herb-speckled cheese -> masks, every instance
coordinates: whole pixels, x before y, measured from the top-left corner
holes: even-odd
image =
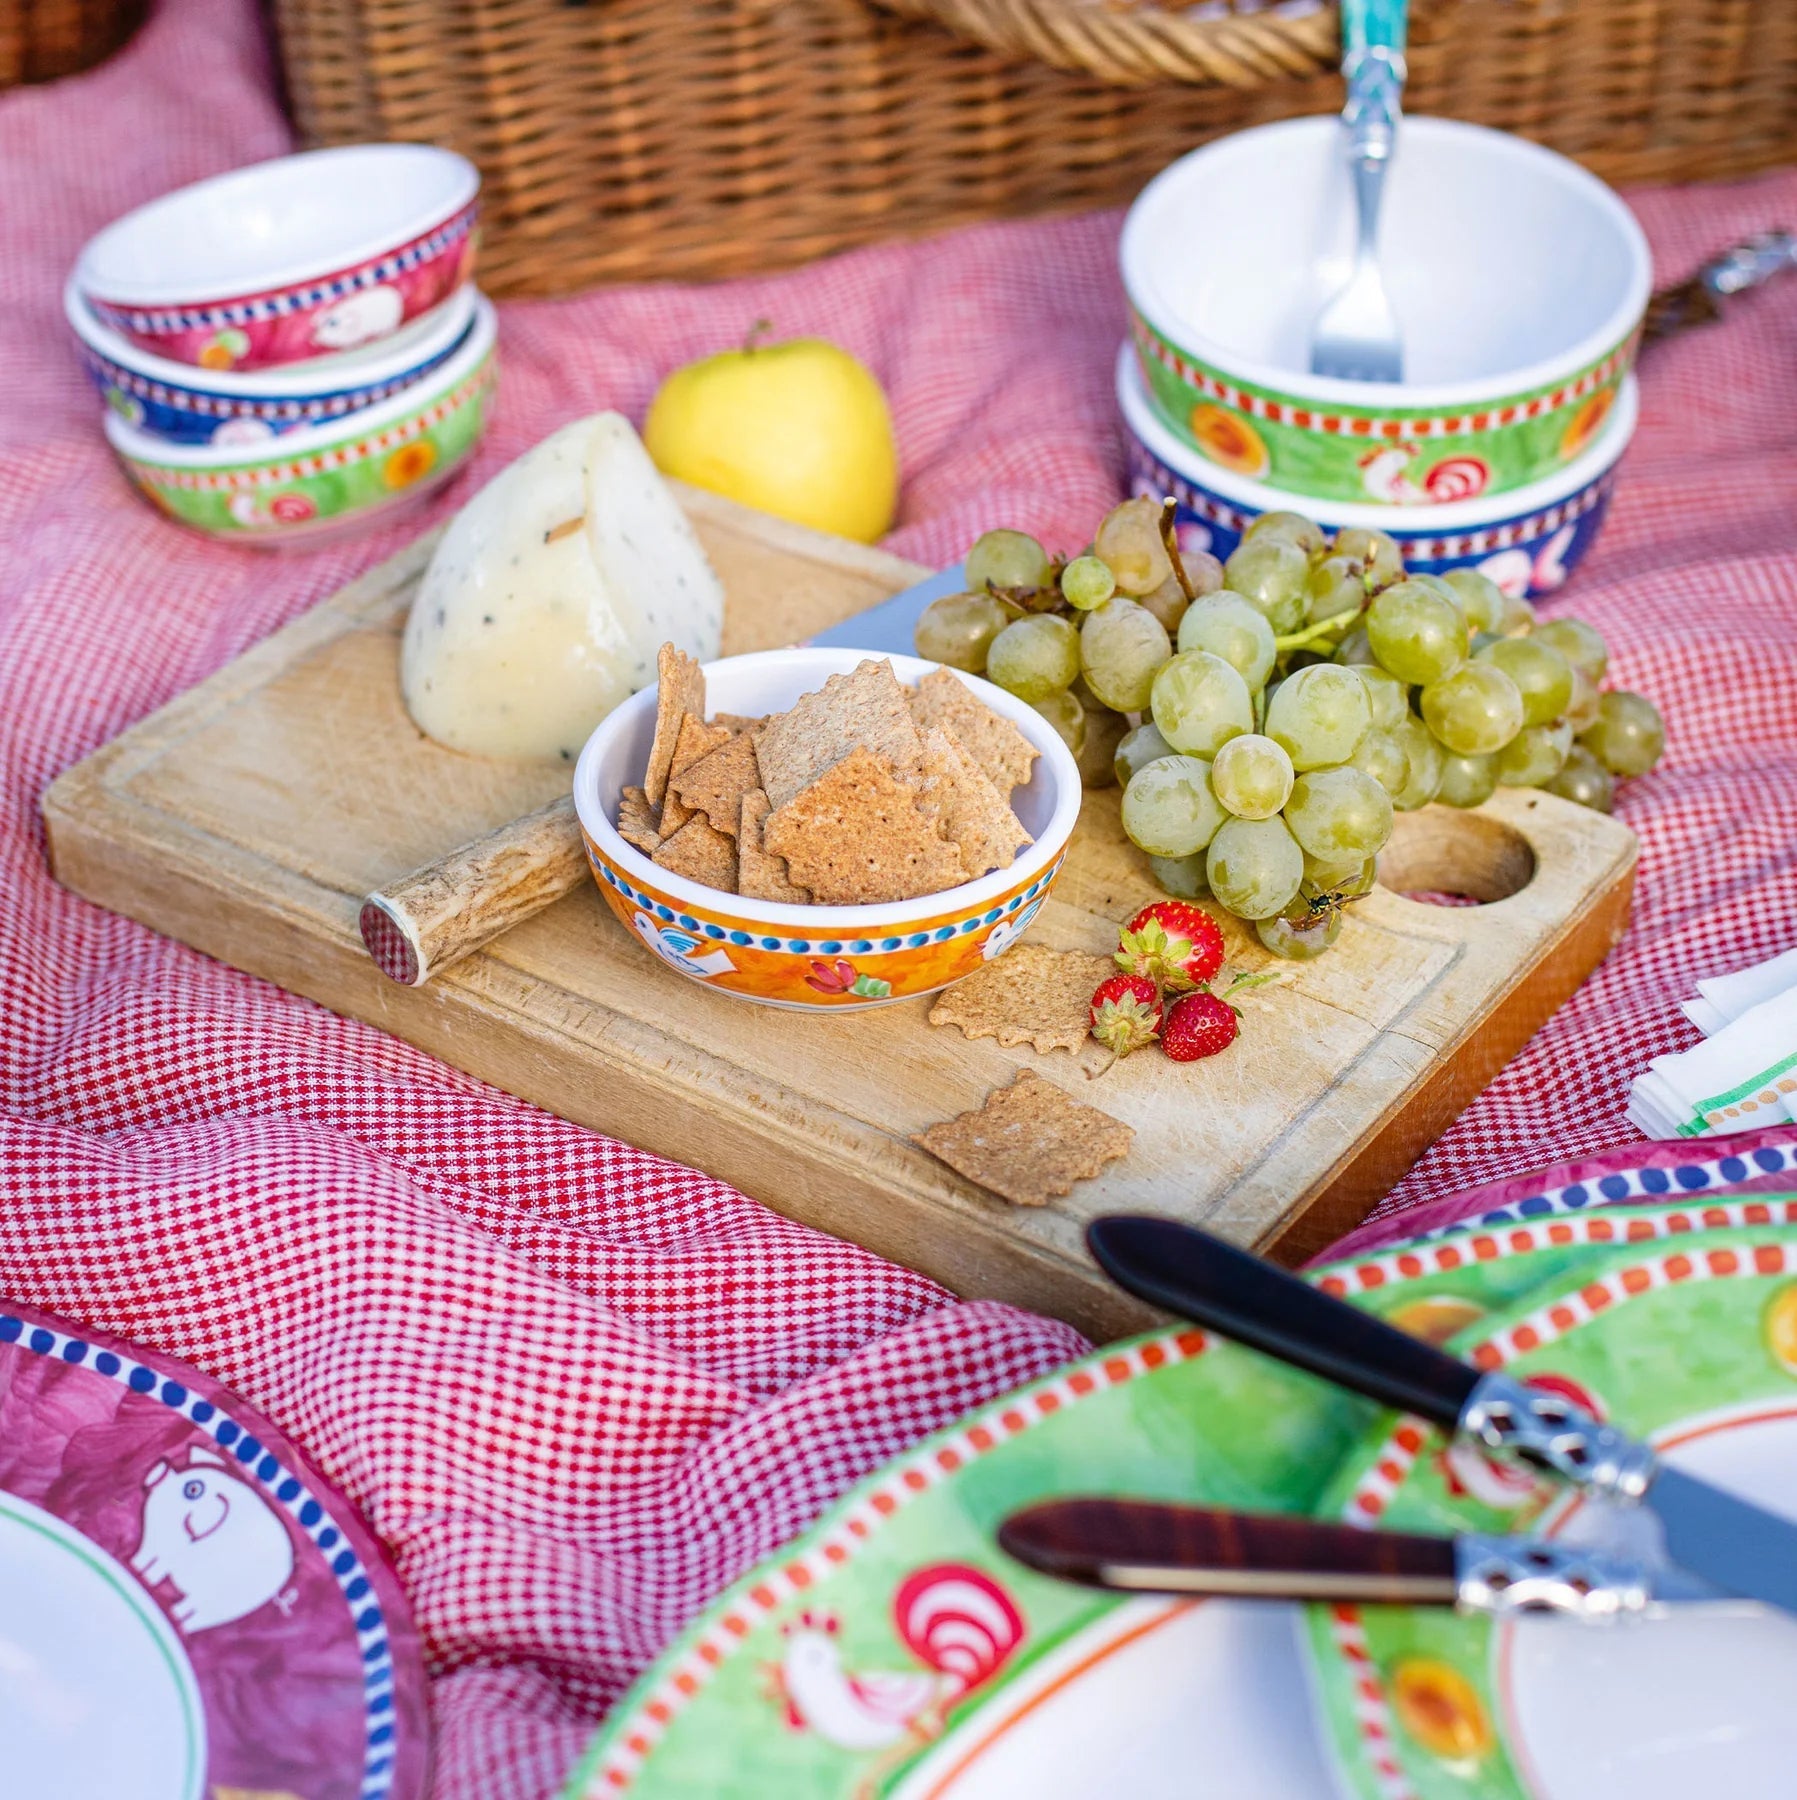
[[[404,634],[401,686],[411,717],[427,735],[456,750],[496,757],[573,760],[598,722],[629,695],[655,681],[657,648],[667,640],[703,662],[718,656],[724,595],[689,523],[626,418],[605,412],[564,427],[511,464],[469,501],[449,526],[423,578]]]

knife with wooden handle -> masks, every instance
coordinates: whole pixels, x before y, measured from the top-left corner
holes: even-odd
[[[586,855],[571,794],[456,849],[365,897],[358,919],[361,936],[378,969],[402,986],[419,986],[579,886],[586,872]],[[917,619],[932,600],[962,590],[964,573],[957,563],[808,640],[814,644],[866,649],[872,654],[914,654],[913,635]]]
[[[1004,1552],[1040,1573],[1108,1590],[1206,1598],[1245,1598],[1330,1603],[1451,1606],[1493,1614],[1552,1612],[1593,1621],[1642,1612],[1657,1603],[1722,1598],[1713,1588],[1675,1568],[1654,1567],[1564,1544],[1517,1537],[1466,1535],[1451,1537],[1372,1531],[1303,1517],[1121,1499],[1073,1498],[1042,1503],[1006,1518],[997,1536]]]
[[[1576,1407],[1561,1394],[1531,1387],[1500,1369],[1485,1373],[1217,1237],[1172,1220],[1145,1215],[1113,1215],[1092,1221],[1086,1239],[1097,1262],[1125,1291],[1254,1349],[1551,1474],[1609,1503],[1646,1506],[1659,1520],[1670,1560],[1717,1588],[1797,1613],[1797,1525],[1661,1462],[1651,1448]]]

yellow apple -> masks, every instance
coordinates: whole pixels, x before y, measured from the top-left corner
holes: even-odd
[[[643,441],[662,473],[796,522],[863,542],[872,542],[890,529],[898,494],[898,463],[890,412],[880,383],[862,363],[840,347],[815,337],[761,345],[752,337],[745,346],[696,361],[670,374],[655,395],[645,422]]]

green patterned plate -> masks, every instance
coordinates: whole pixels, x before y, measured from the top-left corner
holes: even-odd
[[[1179,1605],[1118,1599],[1043,1579],[1007,1561],[992,1544],[997,1522],[1018,1507],[1058,1493],[1102,1491],[1286,1511],[1315,1508],[1340,1461],[1373,1425],[1372,1408],[1227,1342],[1194,1331],[1111,1346],[955,1425],[861,1485],[803,1536],[736,1585],[675,1644],[624,1699],[576,1772],[568,1796],[781,1796],[785,1800],[885,1795],[963,1800],[1021,1793],[1131,1792],[1131,1800],[1188,1797],[1193,1766],[1206,1769],[1206,1793],[1264,1800],[1335,1792],[1315,1734],[1291,1726],[1304,1678],[1296,1609],[1239,1604]],[[1390,1251],[1313,1271],[1314,1280],[1438,1340],[1636,1235],[1656,1241],[1741,1217],[1719,1209],[1758,1201],[1635,1209],[1618,1207]]]
[[[1683,1800],[1706,1788],[1749,1798],[1788,1793],[1797,1751],[1797,1621],[1757,1609],[1718,1605],[1676,1609],[1606,1630],[1537,1617],[1502,1623],[1431,1609],[1312,1607],[1306,1621],[1325,1730],[1356,1800],[1577,1800],[1618,1793],[1636,1800]],[[1692,1234],[1669,1224],[1680,1209],[1658,1209],[1654,1234],[1575,1265],[1464,1331],[1454,1346],[1473,1360],[1556,1388],[1657,1445],[1670,1461],[1789,1517],[1797,1517],[1797,1227],[1769,1222]],[[1652,1528],[1645,1515],[1605,1515],[1559,1485],[1506,1472],[1468,1448],[1446,1451],[1438,1433],[1388,1413],[1337,1474],[1323,1510],[1368,1526],[1427,1531],[1541,1531],[1575,1540],[1632,1538]],[[1747,1220],[1785,1218],[1786,1202],[1739,1200],[1723,1207]],[[1713,1207],[1688,1208],[1705,1224]]]

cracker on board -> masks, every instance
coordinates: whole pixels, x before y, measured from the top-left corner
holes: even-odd
[[[1059,1087],[1026,1069],[1009,1086],[991,1093],[982,1107],[928,1128],[912,1140],[975,1183],[1021,1206],[1044,1206],[1051,1197],[1068,1194],[1076,1181],[1096,1176],[1107,1162],[1127,1155],[1133,1139],[1133,1128],[1088,1105],[1072,1100]]]
[[[617,827],[620,836],[629,844],[652,857],[662,841],[656,822],[655,814],[643,788],[631,786],[623,789],[620,797]]]
[[[784,859],[765,850],[763,846],[763,824],[770,810],[770,803],[765,792],[757,788],[743,796],[737,834],[738,864],[738,890],[744,896],[791,904],[809,904],[813,897],[808,890],[792,882]]]
[[[818,904],[849,905],[920,897],[962,883],[966,878],[958,849],[940,835],[936,824],[919,809],[915,790],[896,778],[888,761],[859,746],[784,806],[771,811],[763,827],[764,848],[787,859],[791,879],[810,889]]]
[[[1028,942],[1017,944],[938,996],[927,1015],[932,1025],[955,1025],[970,1039],[993,1038],[1004,1047],[1029,1045],[1042,1054],[1060,1048],[1079,1054],[1090,1032],[1090,998],[1101,982],[1117,971],[1109,958],[1083,952],[1059,951]]]
[[[655,728],[643,785],[650,803],[658,806],[662,804],[683,720],[688,714],[703,718],[705,707],[705,684],[699,663],[670,643],[663,643],[658,653],[658,684]]]
[[[833,675],[818,689],[801,697],[787,713],[770,716],[757,741],[762,783],[776,813],[858,748],[887,761],[900,782],[914,781],[920,773],[921,740],[903,688],[898,682],[888,659],[869,659],[848,674]]]
[[[677,831],[659,845],[652,859],[659,867],[725,893],[736,891],[737,861],[734,839],[714,830],[703,816],[695,814]]]
[[[934,725],[923,732],[922,779],[920,783],[920,805],[927,814],[939,816],[945,836],[958,845],[967,879],[977,879],[992,870],[1009,867],[1019,849],[1033,842],[1008,803],[956,738]]]
[[[703,812],[714,828],[734,837],[737,833],[743,797],[760,786],[754,735],[746,732],[732,734],[727,727],[714,724],[700,729],[724,732],[724,741],[687,766],[680,765],[680,748],[676,752],[676,766],[670,778],[670,791],[683,806]]]
[[[920,729],[935,725],[953,734],[1007,802],[1012,788],[1027,782],[1037,751],[1015,724],[991,710],[972,690],[946,669],[938,669],[923,678],[909,694],[909,706]]]

